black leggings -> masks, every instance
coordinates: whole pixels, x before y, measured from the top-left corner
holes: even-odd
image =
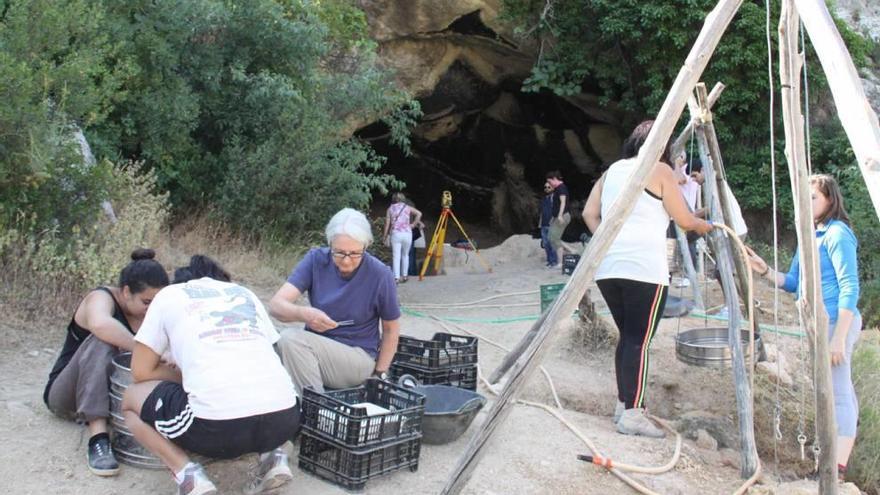
[[[624,403],[627,409],[644,407],[644,398],[647,382],[650,344],[662,315],[668,291],[668,286],[625,279],[602,279],[597,284],[618,328],[620,335],[615,357],[615,368],[618,391],[618,399]]]

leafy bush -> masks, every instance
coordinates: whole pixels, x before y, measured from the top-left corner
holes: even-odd
[[[291,236],[324,225],[326,211],[345,206],[366,207],[371,192],[399,185],[390,177],[375,173],[383,161],[367,144],[349,139],[356,127],[381,118],[390,126],[393,142],[407,148],[409,131],[421,111],[411,97],[388,83],[390,75],[378,66],[364,13],[349,1],[255,0],[245,2],[170,0],[59,0],[25,0],[0,3],[0,128],[0,227],[11,225],[19,215],[27,215],[32,228],[54,230],[59,238],[94,221],[95,205],[107,197],[106,167],[78,168],[83,159],[67,137],[76,127],[83,130],[97,157],[116,162],[128,159],[143,161],[178,211],[213,210],[234,227],[273,237]],[[324,192],[324,203],[303,213],[302,205]],[[250,192],[265,189],[265,195]]]
[[[129,163],[115,167],[109,164],[102,165],[109,170],[108,185],[112,193],[108,198],[114,206],[116,215],[115,223],[103,215],[93,224],[73,227],[69,233],[62,233],[57,229],[38,230],[34,228],[33,217],[21,219],[0,234],[0,270],[4,275],[0,289],[0,300],[24,312],[43,312],[70,308],[86,289],[102,284],[115,283],[119,272],[129,260],[129,254],[136,247],[157,245],[165,227],[169,209],[167,194],[157,193],[155,174],[151,172],[143,173],[139,163]]]

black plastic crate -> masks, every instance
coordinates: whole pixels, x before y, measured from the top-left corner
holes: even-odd
[[[406,374],[413,375],[421,384],[430,385],[447,385],[470,390],[476,390],[477,384],[477,369],[476,364],[454,367],[449,367],[434,369],[400,363],[392,363],[389,370],[389,374],[391,379],[395,380]]]
[[[433,369],[450,366],[460,366],[477,363],[478,355],[478,337],[456,335],[445,333],[436,333],[431,340],[423,340],[405,336],[400,336],[397,351],[394,357],[393,362],[415,366],[419,366]]]
[[[410,389],[404,388],[382,380],[372,378],[367,380],[363,386],[320,393],[308,388],[303,391],[302,416],[302,425],[305,430],[341,443],[350,448],[363,447],[403,439],[421,434],[421,424],[424,411],[424,396]],[[370,403],[389,410],[390,412],[370,415],[367,406],[356,406],[363,403]]]
[[[574,254],[564,254],[562,261],[562,274],[568,275],[572,274],[574,270],[580,259],[580,255]]]
[[[421,436],[364,449],[351,449],[320,437],[313,435],[306,431],[300,436],[299,468],[334,483],[348,490],[361,492],[368,480],[406,467],[413,472],[417,471],[421,444]]]

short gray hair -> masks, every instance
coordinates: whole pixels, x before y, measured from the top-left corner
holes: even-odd
[[[370,223],[366,217],[362,212],[349,208],[343,208],[332,217],[328,223],[325,229],[328,245],[332,244],[333,239],[339,235],[345,235],[350,237],[356,241],[363,244],[366,249],[373,243],[373,236]]]

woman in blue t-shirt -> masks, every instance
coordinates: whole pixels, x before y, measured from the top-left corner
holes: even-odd
[[[854,346],[859,337],[863,322],[857,308],[859,290],[856,237],[851,229],[838,183],[830,175],[813,175],[810,179],[812,191],[812,208],[817,240],[823,300],[829,319],[829,339],[832,369],[832,379],[838,435],[837,442],[837,459],[840,478],[845,475],[847,463],[854,444],[858,419],[858,403],[851,376],[851,359]],[[799,287],[799,253],[796,252],[788,273],[777,272],[769,267],[765,261],[751,252],[751,266],[754,271],[778,287],[790,292],[797,292]]]
[[[373,240],[370,223],[363,213],[346,207],[334,215],[325,229],[329,247],[312,249],[299,263],[269,303],[270,314],[281,322],[303,322],[305,327],[285,330],[277,344],[284,365],[291,375],[298,393],[308,386],[322,393],[325,388],[345,388],[359,385],[372,375],[384,379],[397,349],[400,313],[394,277],[390,269],[367,251]],[[307,293],[310,306],[296,304],[297,299]]]

